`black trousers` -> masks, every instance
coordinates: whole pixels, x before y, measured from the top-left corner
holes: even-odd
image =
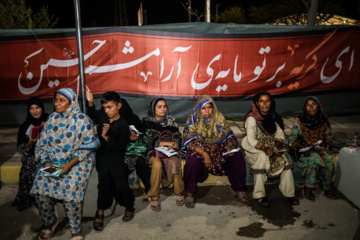
[[[98,174],[98,190],[97,209],[101,210],[105,210],[110,208],[113,202],[113,199],[121,205],[125,207],[127,211],[134,212],[134,204],[135,198],[133,192],[130,188],[128,183],[128,179],[129,171],[127,166],[124,162],[124,155],[107,153],[102,156],[97,157],[96,167]]]
[[[142,157],[138,157],[136,163],[135,167],[136,169],[136,173],[139,177],[144,185],[145,189],[145,193],[147,193],[150,189],[151,188],[150,181],[151,171],[149,166],[144,158],[144,157],[140,156]]]

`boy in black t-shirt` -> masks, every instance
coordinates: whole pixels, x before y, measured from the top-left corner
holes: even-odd
[[[125,213],[122,220],[126,222],[131,221],[134,215],[134,195],[128,184],[128,177],[129,171],[124,161],[125,153],[125,149],[130,137],[130,132],[128,124],[125,118],[120,115],[119,111],[122,105],[120,96],[116,93],[111,91],[104,93],[101,99],[102,109],[95,111],[93,96],[89,88],[87,88],[86,96],[88,101],[89,109],[89,115],[98,126],[97,130],[101,143],[101,148],[96,151],[96,167],[98,174],[98,191],[97,210],[94,222],[94,230],[101,231],[103,227],[104,210],[109,209],[113,202],[113,197],[121,205],[125,207]]]

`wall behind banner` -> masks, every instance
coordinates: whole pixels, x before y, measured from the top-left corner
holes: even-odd
[[[338,93],[321,93],[315,94],[323,104],[324,111],[331,117],[332,116],[360,114],[360,96],[359,92],[342,92]],[[0,127],[17,127],[26,119],[26,104],[1,103],[0,108],[0,113],[2,117],[0,119]],[[243,119],[246,113],[250,110],[251,100],[241,100],[231,101],[217,100],[216,103],[219,110],[224,114],[227,119]],[[276,102],[276,110],[283,116],[292,116],[302,112],[302,105],[306,96],[299,96],[293,97],[279,96],[275,98]],[[179,124],[185,124],[187,118],[196,103],[196,99],[168,99],[167,102],[168,102],[170,114],[174,116]],[[146,98],[124,97],[129,103],[136,114],[141,118],[147,116],[148,107],[152,98]],[[54,112],[52,100],[45,102],[45,108],[48,113]],[[96,97],[95,102],[97,109],[101,107],[100,99]]]
[[[317,95],[323,103],[325,112],[331,115],[358,114],[360,110],[359,102],[360,82],[360,26],[275,26],[201,23],[181,23],[179,24],[151,25],[140,27],[124,27],[83,29],[86,83],[97,97],[109,90],[118,92],[127,99],[134,111],[142,118],[147,115],[147,109],[152,97],[160,95],[167,99],[171,114],[175,116],[180,124],[185,122],[195,103],[196,97],[206,94],[220,98],[216,102],[220,110],[227,118],[242,119],[249,110],[252,96],[261,91],[271,92],[277,100],[277,111],[284,116],[294,115],[301,112],[303,100],[307,95]],[[25,100],[34,95],[47,99],[46,107],[48,114],[53,111],[51,98],[55,90],[64,87],[77,88],[78,65],[75,30],[71,29],[46,29],[29,32],[25,30],[0,30],[0,117],[0,126],[17,126],[24,121],[26,114]],[[100,107],[98,98],[96,107]]]

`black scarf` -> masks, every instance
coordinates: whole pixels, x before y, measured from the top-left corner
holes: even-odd
[[[327,123],[330,128],[330,123],[329,123],[327,115],[323,112],[322,105],[318,98],[313,96],[310,96],[306,98],[303,105],[303,112],[299,117],[300,120],[307,129],[313,130],[317,129],[323,125],[325,123]],[[313,100],[317,104],[318,108],[318,110],[315,116],[311,116],[307,113],[306,108],[306,104],[309,100]]]
[[[137,130],[141,132],[143,132],[143,127],[140,118],[135,114],[134,113],[132,109],[128,103],[124,98],[121,98],[122,107],[120,108],[119,112],[120,116],[123,116],[127,121],[129,125],[134,125]]]
[[[280,126],[282,130],[284,130],[284,126],[282,117],[275,111],[275,105],[276,107],[275,101],[270,93],[266,92],[260,92],[253,97],[252,110],[247,113],[245,119],[246,119],[250,116],[254,117],[258,125],[262,131],[271,135],[275,133],[276,131],[276,123]],[[268,95],[271,103],[270,109],[268,114],[266,115],[261,114],[260,109],[257,104],[257,103],[262,95]]]
[[[36,97],[33,97],[28,100],[27,105],[27,116],[25,122],[20,126],[18,134],[18,145],[28,142],[29,138],[29,137],[25,135],[26,132],[30,125],[36,126],[40,126],[42,122],[46,121],[49,115],[45,112],[44,104],[43,103],[40,99]],[[30,113],[30,108],[33,104],[36,105],[42,109],[42,115],[38,118],[34,118]]]

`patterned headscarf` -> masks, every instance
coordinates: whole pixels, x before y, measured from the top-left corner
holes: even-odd
[[[69,108],[65,112],[61,113],[55,112],[50,115],[48,121],[45,123],[44,128],[37,143],[35,150],[35,155],[39,162],[43,164],[46,160],[59,165],[67,163],[74,157],[78,157],[79,161],[83,160],[83,158],[81,150],[96,150],[100,145],[93,122],[80,110],[78,103],[77,96],[74,90],[68,88],[64,88],[55,92],[54,97],[55,99],[56,94],[61,94],[69,100],[70,104]]]
[[[274,134],[276,131],[276,122],[284,131],[284,126],[282,118],[276,111],[275,113],[275,101],[270,93],[266,92],[262,92],[257,94],[253,97],[251,108],[251,112],[250,110],[245,117],[244,126],[246,121],[249,117],[253,117],[256,121],[257,125],[261,130],[264,134],[270,135]],[[268,95],[271,103],[270,109],[268,115],[265,115],[261,114],[259,107],[258,108],[257,103],[262,95]]]
[[[330,124],[328,120],[328,116],[324,113],[321,102],[320,101],[317,97],[313,96],[308,96],[305,100],[303,106],[303,112],[299,117],[299,118],[304,125],[306,127],[311,130],[314,130],[320,127],[326,122],[330,128]],[[313,100],[318,106],[318,110],[315,116],[310,116],[306,110],[306,104],[309,100]]]
[[[189,142],[193,139],[202,139],[206,143],[215,144],[224,142],[229,137],[234,135],[231,129],[222,113],[218,111],[216,105],[211,97],[207,95],[204,95],[198,99],[193,111],[189,116],[187,120],[186,125],[184,129],[182,148]],[[211,103],[213,107],[212,115],[208,118],[203,117],[201,114],[201,109],[206,103]]]
[[[161,120],[157,120],[155,117],[155,110],[156,106],[159,101],[163,101],[167,104],[165,99],[163,98],[156,98],[151,101],[148,111],[148,116],[143,119],[145,121],[152,122],[156,124],[158,124],[163,127],[178,127],[177,123],[175,122],[175,118],[169,114],[169,108],[167,105],[167,111],[163,119]]]

